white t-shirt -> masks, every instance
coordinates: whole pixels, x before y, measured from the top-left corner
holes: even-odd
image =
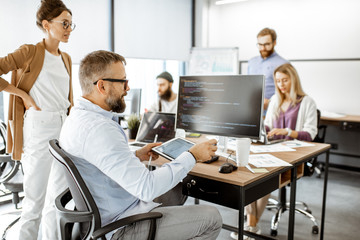
[[[177,98],[174,99],[176,100],[171,101],[171,102],[163,100],[161,100],[161,112],[172,113],[176,113],[177,107]],[[155,101],[150,107],[149,111],[154,112],[159,112],[159,100]]]
[[[69,82],[70,78],[64,63],[62,59],[61,55],[57,56],[53,55],[46,50],[45,49],[45,54],[44,63],[41,71],[37,79],[31,89],[29,94],[34,100],[37,105],[44,111],[66,111],[70,105],[70,101],[68,100],[69,92]]]

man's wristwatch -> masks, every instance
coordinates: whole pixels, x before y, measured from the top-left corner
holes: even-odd
[[[287,136],[290,136],[292,132],[293,131],[289,128],[286,128],[287,132],[288,132]]]

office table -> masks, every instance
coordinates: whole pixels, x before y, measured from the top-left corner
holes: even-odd
[[[313,143],[315,146],[298,148],[293,152],[285,152],[269,153],[293,165],[288,167],[278,167],[266,168],[270,171],[266,173],[258,173],[254,174],[244,167],[241,167],[237,170],[229,174],[222,174],[218,172],[219,166],[225,162],[225,159],[221,157],[219,161],[209,164],[199,163],[194,167],[183,181],[183,193],[189,196],[231,208],[239,210],[239,224],[238,228],[224,224],[222,228],[232,231],[238,231],[239,239],[242,239],[244,232],[243,228],[244,224],[244,207],[248,204],[256,200],[289,183],[291,187],[288,234],[288,239],[294,239],[294,223],[296,190],[296,180],[302,176],[304,163],[321,154],[326,153],[325,171],[323,192],[321,221],[320,232],[320,239],[323,239],[325,217],[329,154],[330,144]],[[271,238],[257,235],[246,231],[247,236],[256,237],[259,239],[273,239]]]
[[[347,131],[360,131],[360,115],[345,115],[347,116],[337,118],[325,117],[321,117],[320,122],[322,124],[327,125],[331,125],[340,127],[342,130]]]

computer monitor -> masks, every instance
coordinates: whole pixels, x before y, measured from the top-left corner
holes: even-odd
[[[216,76],[180,76],[179,87],[176,128],[190,132],[194,132],[221,136],[241,138],[246,137],[257,140],[260,139],[263,111],[264,85],[264,75],[232,75]]]
[[[141,89],[139,89],[133,88],[135,89],[130,89],[127,93],[127,94],[124,98],[126,104],[126,108],[124,112],[119,115],[122,117],[128,117],[129,115],[134,113],[140,116],[141,102]]]

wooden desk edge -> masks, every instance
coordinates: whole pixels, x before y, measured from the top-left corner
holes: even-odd
[[[322,116],[320,119],[322,123],[331,122],[360,122],[360,115],[345,115],[347,116],[336,118],[334,118]]]
[[[223,162],[216,162],[209,165],[205,164],[198,164],[188,173],[191,175],[206,178],[212,180],[219,181],[239,186],[244,186],[260,179],[270,177],[273,175],[278,175],[280,170],[281,173],[285,171],[290,167],[279,167],[265,168],[270,171],[266,173],[258,173],[254,174],[244,167],[239,168],[235,171],[229,174],[218,173],[217,169],[221,163]],[[297,154],[303,154],[302,156],[295,160],[290,162],[292,165],[297,164],[306,160],[314,157],[326,152],[331,148],[331,144],[316,143],[312,143],[316,146],[298,148],[300,153]],[[270,153],[273,155],[280,155],[282,154],[293,155],[294,152],[279,152],[277,153]],[[307,153],[304,154],[300,152],[308,150],[306,149],[314,149]],[[213,170],[210,175],[209,172],[204,171],[204,168]],[[216,169],[214,173],[213,169]]]

